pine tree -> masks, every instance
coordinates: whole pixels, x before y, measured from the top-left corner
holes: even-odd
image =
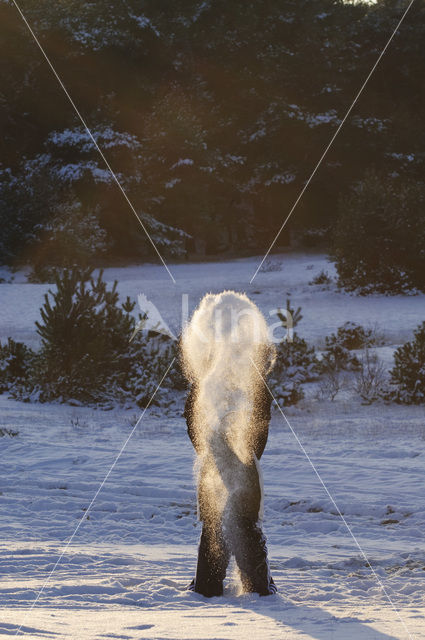
[[[397,349],[394,354],[394,366],[390,373],[392,382],[396,389],[391,398],[401,403],[412,404],[425,403],[425,321],[414,331],[414,339],[406,343]]]
[[[114,386],[122,384],[131,367],[131,355],[129,349],[129,338],[134,328],[135,320],[130,314],[135,304],[127,299],[123,306],[118,304],[119,299],[116,280],[109,291],[100,271],[96,279],[92,277],[92,269],[71,268],[56,274],[56,291],[46,294],[41,312],[42,322],[36,322],[37,331],[41,338],[42,345],[38,358],[38,373],[40,384],[46,389],[45,396],[94,400],[103,396]]]

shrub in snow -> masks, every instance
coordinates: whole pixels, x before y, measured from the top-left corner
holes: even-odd
[[[364,328],[360,325],[350,321],[339,327],[336,334],[332,334],[326,338],[326,346],[318,366],[321,375],[321,379],[319,385],[319,393],[321,397],[333,400],[339,391],[348,383],[344,371],[361,371],[362,364],[355,354],[350,352],[354,349],[365,348],[370,346],[373,342],[372,330]]]
[[[336,264],[340,285],[349,290],[357,290],[364,294],[374,291],[394,293],[417,289],[425,291],[425,191],[421,182],[397,183],[394,179],[370,174],[355,187],[350,195],[341,200],[339,215],[334,228],[331,255]]]
[[[131,364],[128,342],[135,320],[130,314],[135,305],[128,300],[122,306],[118,306],[118,295],[115,282],[110,291],[102,278],[102,271],[95,280],[90,269],[71,268],[56,274],[56,291],[45,295],[44,305],[41,309],[42,322],[37,322],[37,331],[41,337],[42,345],[37,358],[37,376],[41,391],[40,399],[49,400],[56,398],[68,399],[72,398],[81,401],[99,401],[107,394],[122,388]]]
[[[11,429],[6,428],[2,427],[4,428],[0,428],[0,437],[8,436],[11,437],[15,437],[19,435],[19,432]]]
[[[390,373],[391,377],[391,389],[388,395],[389,399],[393,400],[400,403],[413,404],[425,403],[425,321],[414,331],[414,339],[406,343],[397,349],[394,354],[394,366]]]
[[[274,272],[278,272],[282,270],[282,263],[278,260],[273,260],[269,258],[270,259],[266,259],[261,267],[260,271],[265,273]]]
[[[175,341],[154,332],[138,332],[130,344],[129,339],[135,329],[135,319],[131,313],[136,305],[128,299],[120,305],[115,281],[110,290],[102,278],[102,272],[94,279],[90,269],[71,268],[56,274],[56,291],[47,293],[41,312],[42,321],[35,324],[42,341],[41,350],[31,358],[31,373],[21,386],[14,386],[14,395],[23,399],[37,399],[41,401],[59,400],[110,406],[112,402],[135,402],[140,406],[146,406],[177,350]],[[180,384],[176,366],[174,376],[167,379],[160,393],[156,394],[152,402],[158,404],[163,401],[167,390]]]
[[[317,377],[317,372],[318,362],[315,354],[314,347],[309,347],[306,341],[295,335],[292,342],[284,341],[277,346],[276,351],[276,360],[271,374],[269,384],[272,391],[277,400],[281,400],[285,406],[297,403],[304,395],[300,384],[306,382],[313,380]]]
[[[320,361],[320,369],[321,373],[326,373],[335,370],[345,370],[354,371],[359,369],[361,365],[359,359],[346,348],[339,343],[335,343],[326,347],[324,352]]]
[[[328,273],[323,270],[321,272],[314,277],[313,278],[309,283],[311,285],[329,285],[332,283],[332,279],[328,274]]]
[[[276,345],[276,357],[274,366],[270,375],[270,387],[277,400],[281,400],[285,406],[298,402],[304,395],[300,384],[316,379],[318,372],[318,362],[314,348],[309,346],[306,341],[295,334],[289,333],[289,338]],[[288,312],[292,320],[292,326],[296,327],[302,318],[301,308],[293,309],[288,298],[286,304],[286,314],[279,310],[277,314],[284,328],[288,326]]]
[[[16,387],[26,383],[30,376],[35,354],[32,350],[23,343],[17,342],[10,338],[3,346],[0,342],[0,392],[9,391]]]
[[[364,348],[372,345],[374,340],[372,329],[366,328],[354,322],[348,321],[346,323],[337,329],[337,333],[325,338],[327,347],[337,344],[349,350]]]
[[[365,403],[369,404],[385,396],[386,380],[385,368],[382,362],[377,355],[368,348],[366,348],[363,356],[360,361],[360,367],[355,376],[354,389],[360,396]]]
[[[319,382],[317,398],[333,401],[341,389],[345,387],[347,382],[346,376],[342,370],[338,365],[332,366],[330,365],[325,369],[323,371]]]
[[[154,404],[168,405],[171,401],[170,395],[174,389],[180,391],[186,388],[187,383],[182,373],[178,353],[178,343],[168,335],[149,330],[141,332],[138,343],[132,350],[134,361],[134,370],[129,378],[128,385],[129,396],[135,400],[138,406],[145,407],[173,359],[176,358],[161,387],[155,395]]]
[[[354,371],[361,368],[361,363],[355,354],[350,353],[351,350],[365,348],[373,344],[374,339],[372,329],[367,329],[356,323],[349,321],[337,329],[337,333],[326,337],[326,346],[320,362],[320,369],[322,373],[342,369]]]
[[[292,341],[284,341],[276,345],[276,361],[270,378],[277,382],[286,377],[299,384],[311,381],[317,378],[318,372],[318,360],[316,356],[314,347],[309,346],[306,341],[295,334]]]
[[[280,405],[289,406],[296,404],[304,397],[304,392],[298,383],[292,379],[286,376],[282,376],[278,381],[274,378],[269,381],[269,385],[274,397]]]

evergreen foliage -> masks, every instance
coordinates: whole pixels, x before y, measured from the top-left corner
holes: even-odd
[[[288,297],[286,303],[286,314],[279,309],[277,315],[281,322],[283,327],[287,329],[286,339],[279,342],[276,346],[275,362],[270,375],[270,386],[276,399],[280,400],[286,405],[296,404],[304,395],[301,384],[316,379],[318,372],[318,363],[314,347],[310,347],[305,340],[299,337],[294,330],[303,317],[301,307],[293,308]],[[288,323],[288,315],[292,320]]]
[[[270,388],[274,397],[278,403],[284,406],[291,406],[297,404],[305,395],[301,386],[295,381],[289,377],[283,376],[276,383],[276,379],[270,379]]]
[[[372,329],[363,327],[363,326],[351,321],[347,321],[342,326],[338,328],[336,334],[332,334],[328,337],[326,337],[326,346],[330,347],[336,343],[349,350],[361,349],[373,345],[374,339]]]
[[[106,252],[108,244],[106,231],[100,227],[98,218],[95,213],[83,211],[80,203],[74,202],[70,204],[61,205],[57,214],[43,225],[36,225],[35,230],[37,235],[37,239],[32,250],[32,258],[33,268],[28,278],[29,282],[54,282],[55,274],[58,268],[69,268],[73,265],[86,266],[95,259],[100,257]]]
[[[321,272],[314,277],[309,283],[311,285],[329,285],[332,283],[332,279],[329,275],[328,273],[323,270],[321,270]]]
[[[353,322],[349,321],[337,329],[337,333],[326,337],[325,340],[326,346],[320,362],[320,369],[323,373],[342,369],[355,371],[361,368],[361,363],[355,354],[350,353],[350,351],[368,347],[373,344],[372,329],[367,329]]]
[[[272,374],[272,379],[279,380],[286,376],[299,384],[311,381],[317,378],[318,370],[318,361],[316,356],[314,347],[308,345],[306,341],[295,334],[292,341],[285,340],[277,345],[276,354],[276,359]]]
[[[281,322],[283,327],[287,327],[288,331],[287,339],[291,340],[294,334],[294,331],[296,327],[302,319],[301,306],[296,309],[291,307],[291,303],[290,298],[287,298],[286,303],[286,311],[284,312],[280,309],[278,309],[277,314],[278,317]]]
[[[414,339],[406,343],[397,349],[394,354],[394,366],[390,373],[391,377],[392,388],[389,394],[390,399],[400,403],[411,404],[421,404],[425,403],[425,321],[414,331]]]
[[[264,250],[282,223],[282,211],[288,211],[404,10],[399,0],[384,0],[374,3],[321,0],[299,0],[187,2],[171,0],[86,3],[79,0],[56,2],[26,0],[25,15],[47,51],[137,211],[165,252]],[[0,104],[2,121],[6,123],[3,162],[0,173],[1,261],[32,260],[36,224],[47,229],[58,214],[58,205],[69,202],[71,190],[85,211],[95,213],[101,229],[106,230],[109,255],[135,257],[150,255],[152,249],[87,135],[64,105],[64,96],[11,2],[0,2],[3,54],[0,58],[3,89],[8,98]],[[397,175],[418,186],[424,178],[424,93],[418,90],[418,78],[424,77],[425,6],[416,2],[379,65],[353,114],[344,125],[344,140],[321,167],[299,205],[294,220],[302,232],[334,226],[338,196],[363,179],[364,172],[379,165],[384,176]],[[384,273],[397,283],[400,267],[409,275],[413,269],[405,265],[410,238],[405,219],[415,227],[418,214],[409,204],[396,231],[404,257],[397,259],[396,274]],[[341,279],[349,285],[349,267],[343,269],[348,239],[343,246]],[[360,287],[364,285],[361,265],[355,272]],[[289,235],[285,228],[278,244],[288,243]],[[381,264],[392,259],[383,251]],[[379,263],[376,276],[378,283],[383,266]],[[179,235],[179,228],[194,238]]]
[[[334,230],[332,254],[339,276],[339,283],[348,290],[357,290],[361,293],[373,292],[396,293],[414,289],[425,290],[425,189],[423,184],[403,181],[399,183],[393,178],[372,174],[363,179],[353,190],[351,194],[341,200],[339,216]]]
[[[56,275],[56,291],[47,293],[41,312],[42,322],[36,322],[37,330],[42,342],[38,371],[40,384],[45,390],[43,394],[45,398],[60,396],[64,399],[71,397],[82,401],[98,400],[114,387],[121,388],[131,366],[128,342],[135,320],[130,314],[136,304],[127,300],[120,308],[118,304],[117,281],[109,291],[100,271],[96,280],[91,275],[91,269],[64,269],[61,275]]]
[[[25,385],[32,374],[32,369],[34,362],[35,353],[23,343],[17,342],[10,338],[3,346],[0,342],[0,393]]]
[[[109,290],[101,271],[95,279],[92,274],[92,270],[73,267],[56,273],[55,278],[56,289],[46,294],[41,311],[41,321],[36,323],[37,331],[41,338],[41,349],[35,353],[23,345],[10,339],[6,345],[0,347],[0,389],[9,391],[13,397],[28,400],[50,401],[54,400],[97,405],[107,407],[117,402],[134,402],[143,407],[150,401],[163,375],[177,353],[176,341],[155,331],[139,331],[130,343],[130,338],[134,331],[136,320],[132,313],[136,304],[128,298],[120,305],[116,281]],[[176,360],[160,390],[151,401],[155,404],[167,404],[167,394],[170,388],[183,389],[182,375]],[[140,323],[147,319],[139,314]]]

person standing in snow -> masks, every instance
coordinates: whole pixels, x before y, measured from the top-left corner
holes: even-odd
[[[243,294],[227,291],[217,295],[208,294],[200,303],[182,337],[181,346],[183,368],[191,384],[184,410],[188,434],[197,454],[198,480],[198,514],[202,524],[196,575],[189,588],[208,597],[223,595],[223,582],[231,555],[235,556],[244,592],[255,592],[265,596],[277,592],[269,570],[266,542],[261,526],[262,514],[262,482],[258,463],[266,445],[270,418],[271,398],[261,378],[271,369],[275,351],[269,341],[266,323],[258,308]]]

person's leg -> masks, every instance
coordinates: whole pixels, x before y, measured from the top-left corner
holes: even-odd
[[[223,594],[223,581],[225,577],[230,556],[228,548],[223,535],[221,524],[214,525],[204,521],[200,540],[196,576],[193,584],[190,588],[206,597],[219,596]]]
[[[271,576],[268,562],[267,553],[266,539],[259,524],[253,520],[240,517],[234,528],[233,535],[233,549],[238,567],[240,571],[243,588],[245,592],[255,592],[261,595],[270,595],[276,593],[277,589]]]
[[[266,539],[262,531],[259,519],[262,499],[262,491],[258,465],[255,460],[251,464],[245,465],[243,487],[233,493],[229,502],[229,508],[227,513],[226,528],[231,549],[234,554],[241,576],[244,591],[251,592],[257,592],[262,595],[268,595],[276,592],[276,587],[270,574],[267,556]]]

